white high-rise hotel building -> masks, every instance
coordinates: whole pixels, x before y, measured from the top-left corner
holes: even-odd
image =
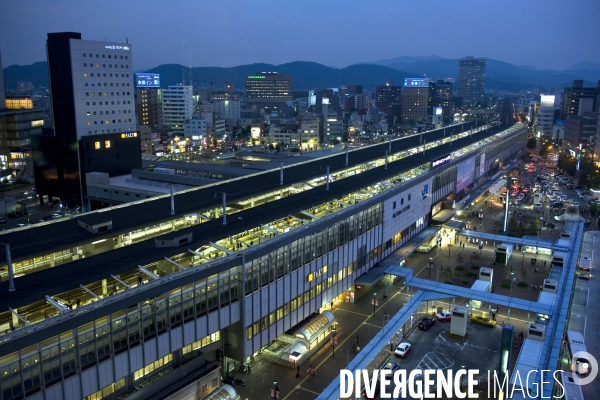
[[[192,117],[194,106],[193,93],[192,86],[186,86],[179,84],[181,85],[172,85],[167,88],[162,90],[162,104],[163,126],[169,129],[175,135],[183,136],[186,121],[190,120]]]
[[[70,53],[77,138],[86,135],[135,131],[136,125],[132,66],[132,53],[131,44],[75,39],[70,39]]]

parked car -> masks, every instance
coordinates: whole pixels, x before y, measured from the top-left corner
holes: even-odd
[[[411,344],[406,342],[401,342],[397,347],[394,353],[395,355],[404,358],[411,348]]]
[[[578,277],[581,279],[588,279],[588,281],[591,277],[591,273],[588,271],[583,270],[578,272]]]
[[[388,370],[390,371],[390,375],[393,375],[395,371],[399,369],[400,365],[399,363],[393,362],[388,362],[383,368],[383,370]]]
[[[442,312],[437,314],[436,317],[439,321],[450,321],[452,316],[452,313],[450,312],[442,311]]]
[[[0,217],[0,224],[6,224],[8,221],[9,220],[5,217]]]
[[[53,213],[52,216],[53,219],[57,219],[62,217],[62,215],[57,213]]]
[[[417,326],[419,329],[426,330],[435,323],[436,320],[432,317],[426,317],[417,323]]]
[[[470,318],[472,322],[485,326],[492,327],[492,328],[495,326],[496,322],[483,314],[479,315],[474,314]]]

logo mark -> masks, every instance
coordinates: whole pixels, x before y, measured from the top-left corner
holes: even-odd
[[[595,379],[598,374],[598,363],[594,356],[586,352],[579,351],[574,354],[572,358],[573,370],[572,374],[575,381],[581,386],[586,385],[590,383]]]
[[[428,184],[425,184],[422,191],[422,198],[425,199],[427,197],[428,193]]]

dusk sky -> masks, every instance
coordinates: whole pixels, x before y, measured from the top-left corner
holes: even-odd
[[[45,41],[47,32],[80,31],[83,39],[123,42],[128,38],[134,53],[134,69],[143,70],[167,63],[177,63],[189,66],[216,66],[225,67],[262,62],[276,65],[294,61],[312,61],[335,67],[403,56],[437,56],[456,59],[469,55],[496,59],[518,65],[525,64],[544,69],[562,69],[582,61],[600,62],[600,0],[391,0],[387,1],[321,0],[290,1],[286,0],[168,0],[110,0],[94,1],[72,0],[2,0],[0,7],[0,48],[4,67],[15,64],[25,65],[46,60]]]

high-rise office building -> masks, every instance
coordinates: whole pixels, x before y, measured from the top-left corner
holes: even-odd
[[[401,86],[394,86],[392,82],[387,82],[381,86],[377,86],[376,91],[376,105],[382,112],[387,112],[390,104],[395,103],[401,103]]]
[[[449,123],[453,115],[454,105],[452,100],[453,94],[453,86],[451,82],[443,80],[438,80],[436,81],[430,81],[429,86],[430,87],[429,94],[428,115],[433,115],[435,110],[434,109],[438,107],[442,107],[442,112],[444,123]]]
[[[458,81],[458,95],[462,97],[464,101],[468,101],[473,105],[484,102],[486,68],[486,59],[476,59],[472,56],[467,56],[466,59],[459,60]]]
[[[138,126],[147,126],[154,130],[158,130],[162,128],[162,92],[160,88],[160,74],[136,73],[136,79],[135,102],[136,108],[137,122]]]
[[[5,107],[5,88],[3,72],[1,55],[1,51],[0,53],[0,109],[4,109]]]
[[[349,110],[356,107],[347,108],[348,105],[354,105],[355,101],[353,99],[349,101],[348,99],[357,95],[363,95],[363,89],[362,85],[343,85],[338,87],[339,101],[340,107],[345,110]]]
[[[401,105],[402,111],[401,116],[403,123],[410,124],[415,124],[420,122],[427,117],[429,97],[429,79],[425,78],[406,78],[402,90],[402,100]]]
[[[112,175],[125,174],[133,168],[141,166],[140,142],[136,127],[134,92],[132,81],[132,55],[131,44],[100,41],[82,40],[79,32],[48,33],[46,44],[53,116],[53,132],[32,139],[36,186],[38,194],[59,198],[70,207],[80,206],[86,208],[85,194],[86,190],[85,172],[107,172]],[[131,142],[137,142],[134,153],[129,153]],[[123,139],[128,139],[128,144],[117,144]],[[90,139],[92,143],[88,149]]]
[[[186,121],[191,119],[194,111],[193,89],[192,86],[185,86],[181,84],[177,85],[172,85],[162,91],[162,109],[163,127],[171,132],[175,135],[183,136]]]
[[[273,72],[258,72],[254,75],[250,75],[246,77],[245,91],[246,93],[246,108],[252,108],[285,109],[288,102],[293,101],[293,77],[285,75],[281,73]]]
[[[600,104],[600,80],[598,81],[598,85],[595,87],[584,87],[584,80],[574,80],[572,87],[564,87],[563,100],[561,111],[561,118],[565,120],[568,116],[575,115],[573,116],[581,115],[580,108],[581,99],[591,99],[592,105],[592,111],[597,111]]]
[[[540,100],[540,105],[537,111],[537,121],[538,133],[549,138],[553,137],[552,133],[554,124],[555,123],[557,111],[560,104],[560,95],[548,95],[542,94]]]

